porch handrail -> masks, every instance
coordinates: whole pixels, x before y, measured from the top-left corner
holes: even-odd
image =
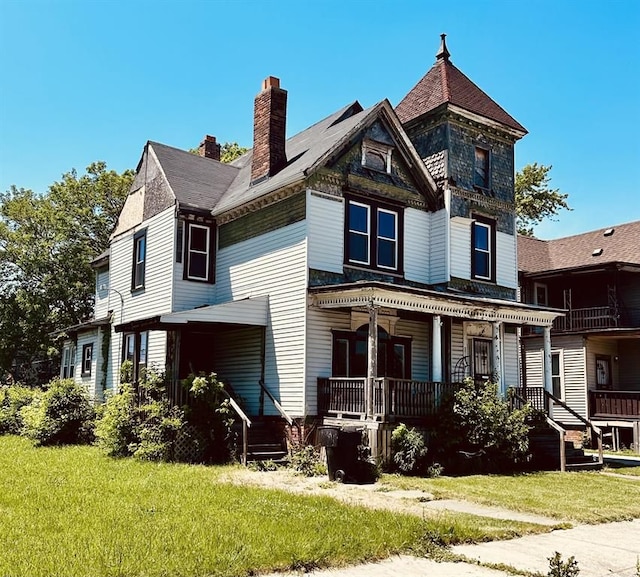
[[[281,405],[268,389],[262,379],[258,380],[262,391],[264,391],[273,403],[275,407],[283,418],[285,419],[290,426],[293,425],[293,419],[289,416]]]
[[[603,441],[602,443],[603,435],[602,430],[597,426],[593,424],[590,420],[585,418],[571,408],[563,401],[545,389],[544,393],[545,397],[552,400],[589,428],[596,434],[598,446],[598,460],[599,464],[603,464]]]
[[[561,472],[566,472],[566,454],[565,439],[566,433],[565,429],[547,415],[546,420],[547,424],[559,433],[560,464],[560,468]]]
[[[251,421],[228,391],[223,390],[229,401],[230,405],[238,415],[242,421],[243,440],[242,441],[243,446],[242,457],[242,464],[246,466],[247,462],[248,446],[248,428],[251,427]]]

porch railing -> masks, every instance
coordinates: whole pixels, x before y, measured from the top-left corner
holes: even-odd
[[[525,401],[530,403],[532,407],[540,411],[545,412],[547,411],[545,396],[543,387],[512,387],[512,389],[517,396]]]
[[[553,329],[560,331],[579,331],[593,329],[597,329],[614,328],[619,326],[619,320],[617,312],[614,307],[606,306],[594,307],[575,309],[569,310],[564,317],[556,318],[553,324]]]
[[[443,400],[453,393],[457,385],[448,383],[418,381],[414,380],[383,378],[375,378],[373,385],[373,415],[379,418],[396,417],[424,417],[434,415],[441,405]],[[366,417],[366,378],[318,378],[318,409],[320,414],[330,414],[360,418]]]
[[[640,419],[640,391],[600,390],[591,390],[589,393],[589,413],[592,418],[635,418]]]

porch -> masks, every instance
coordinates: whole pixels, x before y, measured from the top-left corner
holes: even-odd
[[[556,318],[553,323],[553,331],[566,332],[616,328],[622,326],[620,322],[620,315],[617,307],[611,306],[597,306],[593,307],[581,308],[568,310],[565,316]]]
[[[458,385],[453,383],[431,382],[383,377],[373,378],[371,407],[368,411],[367,394],[368,390],[366,377],[354,378],[332,377],[322,377],[317,379],[318,403],[318,411],[320,415],[341,418],[366,420],[368,414],[377,421],[392,421],[398,418],[421,418],[434,416],[444,401],[452,395]]]

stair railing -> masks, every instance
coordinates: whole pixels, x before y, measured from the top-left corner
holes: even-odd
[[[224,391],[224,392],[228,399],[230,405],[241,419],[242,423],[242,451],[241,462],[245,467],[247,463],[248,447],[248,430],[251,426],[251,421],[228,391]]]
[[[603,434],[601,429],[595,425],[589,420],[580,415],[563,401],[551,393],[545,390],[544,393],[546,399],[549,399],[560,406],[585,425],[596,435],[598,447],[598,462],[601,466],[603,463]]]
[[[272,402],[277,410],[280,414],[290,426],[293,425],[293,419],[289,416],[281,405],[277,400],[272,394],[266,386],[262,378],[259,382],[261,389],[269,398]],[[264,404],[261,398],[261,406]]]

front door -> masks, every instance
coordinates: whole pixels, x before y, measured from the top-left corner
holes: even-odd
[[[473,341],[473,370],[474,380],[481,382],[490,381],[493,377],[492,346],[492,341],[488,339],[483,339],[475,338]]]

